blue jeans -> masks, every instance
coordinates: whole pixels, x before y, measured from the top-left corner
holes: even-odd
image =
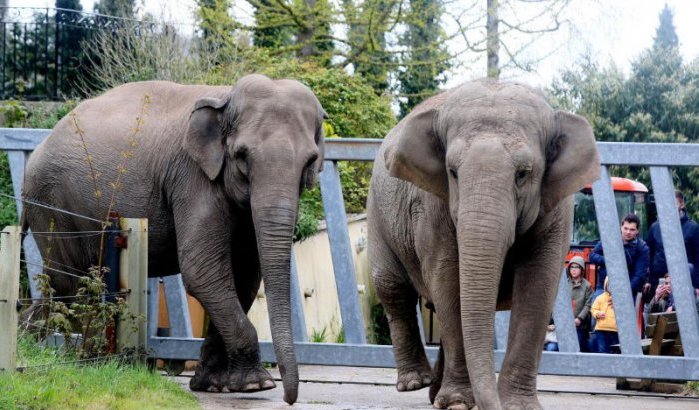
[[[547,351],[559,351],[558,344],[559,343],[553,342],[546,342],[544,346],[544,350]]]
[[[598,353],[613,353],[611,346],[619,343],[618,333],[613,331],[604,331],[601,330],[592,332],[590,342],[590,351]]]
[[[586,329],[576,328],[577,335],[579,343],[580,351],[583,352],[589,352],[589,333],[588,329]]]

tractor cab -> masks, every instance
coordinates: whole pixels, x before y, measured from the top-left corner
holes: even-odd
[[[587,262],[584,275],[594,288],[596,275],[595,266],[589,263],[589,255],[600,237],[594,204],[591,184],[575,194],[574,221],[570,249],[565,261],[569,261],[573,256],[580,255]],[[638,216],[641,222],[639,229],[641,238],[645,238],[650,224],[655,218],[655,210],[647,187],[640,182],[624,178],[610,177],[615,197],[618,217],[619,222],[627,214],[634,213]]]

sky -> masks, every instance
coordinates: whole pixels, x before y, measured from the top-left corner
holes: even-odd
[[[604,66],[614,63],[628,74],[631,61],[643,50],[651,46],[658,23],[658,16],[666,2],[674,13],[674,23],[680,42],[680,50],[686,62],[699,57],[699,0],[575,0],[565,13],[571,24],[539,41],[527,55],[535,62],[535,70],[529,74],[518,71],[504,71],[502,78],[521,80],[544,87],[563,69],[571,67],[580,60],[583,54],[589,54]],[[142,10],[169,20],[185,23],[191,22],[196,0],[139,0],[138,4],[144,4]],[[485,59],[472,58],[450,71],[447,87],[485,74]],[[53,7],[55,0],[9,0],[10,6],[34,7]],[[236,14],[244,17],[248,13],[242,5],[244,0],[234,0]],[[92,11],[94,0],[81,0],[85,11]],[[452,51],[459,49],[460,45],[457,40],[449,46]]]

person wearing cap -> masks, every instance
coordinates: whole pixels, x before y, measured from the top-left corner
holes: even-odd
[[[574,256],[570,261],[567,269],[568,285],[572,300],[572,305],[578,339],[581,352],[589,352],[589,338],[590,322],[589,317],[592,301],[593,290],[590,283],[583,277],[585,262],[581,256]]]

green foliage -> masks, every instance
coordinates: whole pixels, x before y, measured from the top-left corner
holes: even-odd
[[[89,275],[79,279],[80,285],[73,302],[65,302],[50,297],[55,294],[55,290],[51,287],[49,275],[43,274],[37,275],[39,287],[42,294],[49,297],[45,303],[46,311],[46,317],[33,323],[38,328],[44,329],[44,334],[61,333],[64,337],[66,350],[73,353],[77,358],[88,358],[101,357],[107,355],[110,347],[105,330],[110,328],[115,329],[117,317],[127,325],[122,327],[125,331],[134,332],[138,330],[138,325],[146,318],[132,314],[123,298],[118,296],[103,299],[103,294],[108,292],[103,277],[108,271],[107,267],[99,268],[94,266],[89,269]],[[79,336],[77,344],[71,335],[77,332]]]
[[[555,82],[549,91],[555,104],[583,115],[589,120],[599,141],[629,142],[658,142],[699,143],[699,59],[687,64],[683,63],[677,47],[671,47],[672,41],[660,41],[660,28],[654,46],[640,54],[632,63],[632,72],[628,78],[614,66],[603,68],[587,60],[578,69],[563,71],[560,81]],[[688,212],[695,219],[699,218],[699,197],[695,188],[699,185],[699,170],[676,167],[673,171],[674,186],[685,193]],[[652,188],[648,168],[611,167],[611,174],[638,180]],[[661,15],[660,27],[672,27],[672,20],[663,20],[667,16],[665,10]],[[669,36],[666,29],[663,35]]]
[[[126,18],[134,18],[134,14],[136,9],[136,0],[100,0],[95,2],[94,7],[94,12],[105,15]]]
[[[313,330],[310,337],[310,341],[314,343],[325,343],[327,338],[327,329],[328,328],[324,327],[320,330],[313,329]]]
[[[29,367],[23,372],[0,372],[0,409],[135,409],[198,409],[199,405],[195,397],[172,381],[139,365],[132,365],[113,359],[89,365],[74,362],[75,356],[58,349],[42,347],[32,335],[23,335],[18,338],[18,364]]]
[[[440,26],[440,20],[442,13],[442,7],[440,1],[432,0],[410,0],[410,12],[407,19],[407,29],[402,37],[401,42],[409,51],[402,68],[397,75],[400,82],[400,92],[403,98],[400,102],[401,117],[405,116],[418,104],[423,100],[435,94],[444,79],[441,75],[449,68],[449,56],[444,44],[444,34]]]
[[[344,327],[341,327],[341,328],[335,339],[335,343],[345,343],[346,341],[345,331]]]
[[[378,303],[373,305],[370,312],[371,320],[370,326],[372,341],[373,344],[388,345],[392,344],[388,322],[384,309],[382,304]]]

